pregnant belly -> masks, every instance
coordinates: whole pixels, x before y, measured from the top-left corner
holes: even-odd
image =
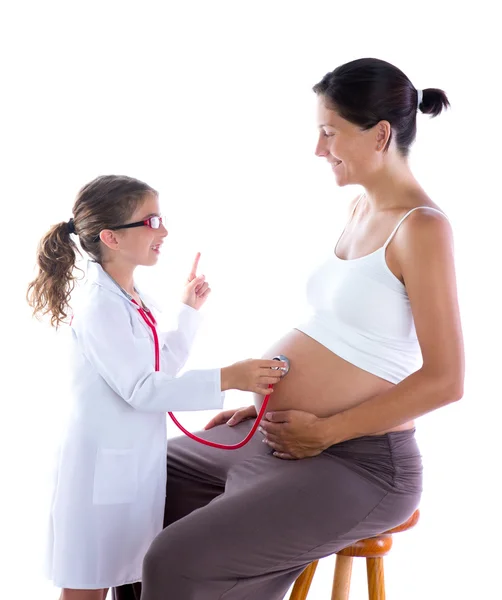
[[[341,358],[313,339],[298,330],[292,330],[264,353],[263,358],[271,358],[282,353],[290,359],[290,370],[287,376],[274,386],[274,392],[270,398],[268,406],[271,410],[283,410],[294,409],[310,412],[320,417],[326,417],[345,410],[358,404],[393,387],[393,384],[357,367]],[[254,402],[258,411],[261,407],[264,397],[254,393]],[[408,423],[395,429],[405,429],[411,427],[414,423]]]

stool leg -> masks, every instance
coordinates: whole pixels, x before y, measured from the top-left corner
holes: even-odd
[[[379,557],[377,558],[366,558],[367,566],[367,574],[368,584],[369,600],[385,600],[385,591],[383,558]]]
[[[340,555],[336,555],[336,559],[334,576],[331,600],[348,600],[349,598],[350,587],[353,557]]]
[[[307,566],[305,569],[297,579],[295,583],[292,591],[289,600],[306,600],[314,574],[318,564],[318,561],[315,561]]]

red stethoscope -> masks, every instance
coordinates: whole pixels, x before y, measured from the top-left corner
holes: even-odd
[[[198,442],[211,447],[227,450],[233,450],[241,448],[250,441],[257,429],[266,410],[270,395],[269,393],[264,400],[260,411],[251,430],[245,438],[239,444],[227,445],[209,441],[199,437],[188,431],[176,418],[172,412],[168,412],[169,416],[180,430],[190,438]],[[160,349],[156,325],[156,321],[152,313],[147,311],[143,308],[131,296],[131,301],[136,305],[139,313],[152,332],[154,341],[155,353],[155,371],[160,371]],[[288,366],[283,372],[285,377],[289,369],[289,361],[285,356],[281,355],[273,359],[286,362]],[[271,384],[269,388],[273,387]]]

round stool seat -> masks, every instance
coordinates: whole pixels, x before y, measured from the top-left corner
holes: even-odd
[[[383,535],[372,538],[361,540],[351,545],[336,553],[339,556],[358,557],[373,558],[385,556],[390,550],[392,546],[392,535]]]
[[[383,557],[388,553],[392,546],[392,534],[408,530],[415,526],[419,519],[420,513],[418,508],[407,521],[377,536],[360,540],[337,552],[336,557],[335,571],[332,592],[332,600],[348,600],[349,596],[353,557],[366,557],[369,600],[385,600],[385,591],[383,567]],[[307,595],[318,563],[317,559],[305,568],[295,583],[289,600],[307,600]]]

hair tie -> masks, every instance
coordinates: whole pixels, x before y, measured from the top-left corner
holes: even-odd
[[[69,218],[71,219],[67,222],[67,229],[69,234],[75,234],[76,232],[73,218]]]
[[[423,90],[417,90],[417,109],[418,111],[423,100]]]

